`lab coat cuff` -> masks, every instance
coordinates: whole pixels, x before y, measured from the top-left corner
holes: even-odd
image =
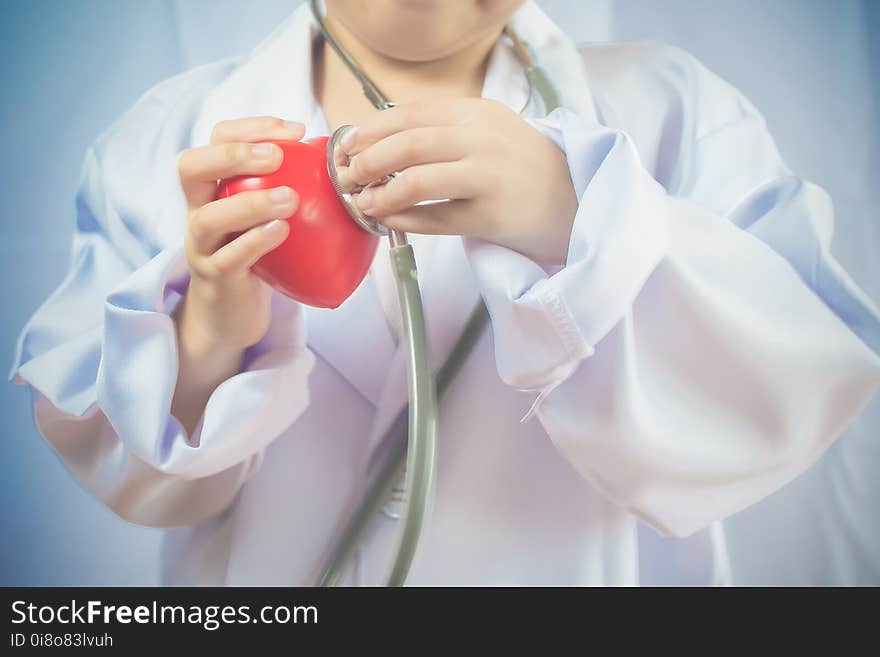
[[[561,107],[545,118],[533,121],[533,125],[556,143],[566,156],[572,182],[579,201],[571,233],[565,266],[551,277],[587,344],[596,346],[626,314],[651,274],[668,252],[669,246],[668,216],[670,201],[666,191],[643,167],[634,144],[624,131],[610,129]]]
[[[305,323],[301,304],[273,291],[270,328],[260,341],[246,350],[241,371],[221,383],[210,396],[198,428],[180,450],[184,457],[189,455],[189,444],[205,453],[201,456],[194,452],[191,466],[181,457],[181,467],[201,476],[214,473],[248,458],[253,458],[243,478],[248,479],[258,470],[268,445],[291,425],[309,404],[308,378],[315,364],[315,356],[305,345]]]
[[[191,477],[208,476],[251,458],[289,425],[307,402],[305,382],[314,360],[300,342],[285,341],[272,334],[246,352],[243,370],[223,382],[212,392],[197,430],[190,437],[170,411],[178,374],[178,358],[175,323],[170,315],[184,293],[190,279],[181,244],[162,251],[146,264],[132,273],[107,296],[105,303],[103,339],[96,383],[97,401],[122,441],[143,460],[163,472]],[[283,403],[279,398],[283,391],[299,391]]]
[[[557,271],[547,269],[521,253],[474,238],[464,238],[465,248],[492,319],[498,371],[504,381],[516,387],[547,393],[572,373],[581,360],[593,354],[597,344],[625,316],[638,293],[667,250],[666,192],[644,169],[627,135],[581,118],[568,110],[561,109],[530,123],[556,143],[566,155],[571,179],[579,201],[571,233],[566,263]]]
[[[505,247],[474,237],[463,237],[464,248],[491,319],[495,345],[496,364],[501,378],[507,384],[522,390],[541,390],[558,382],[570,373],[572,363],[590,355],[593,350],[584,340],[564,299],[553,280],[541,266],[526,256]]]

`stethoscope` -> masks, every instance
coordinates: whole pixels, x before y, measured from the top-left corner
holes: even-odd
[[[405,582],[428,514],[434,482],[438,393],[442,396],[477,341],[488,320],[488,315],[482,301],[472,312],[451,354],[434,379],[430,365],[425,322],[413,250],[404,233],[386,228],[362,212],[352,197],[360,189],[344,189],[340,184],[338,169],[346,163],[346,158],[337,147],[341,138],[353,126],[345,125],[335,130],[327,144],[327,170],[335,190],[349,215],[367,232],[390,239],[389,252],[400,304],[402,334],[407,347],[407,367],[409,406],[402,411],[381,440],[357,505],[347,516],[336,535],[334,545],[321,568],[317,585],[330,586],[338,584],[372,520],[382,508],[399,476],[401,467],[405,467],[403,507],[398,517],[400,524],[395,547],[384,582],[386,586],[402,586]],[[529,89],[528,100],[519,113],[543,116],[559,106],[558,96],[546,73],[535,63],[527,45],[508,24],[505,31],[524,70]],[[365,96],[377,109],[384,110],[394,106],[341,46],[327,27],[317,0],[310,0],[311,10],[323,36],[361,85]]]

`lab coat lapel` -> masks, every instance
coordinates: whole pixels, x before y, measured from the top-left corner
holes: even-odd
[[[397,350],[386,321],[372,277],[367,276],[352,295],[337,310],[305,306],[308,334],[308,346],[326,360],[372,404],[379,405],[385,383],[385,373]]]
[[[480,301],[480,295],[467,260],[460,236],[431,236],[436,241],[430,269],[419,273],[420,287],[425,315],[432,370],[436,373],[449,357],[462,330],[476,304]],[[384,435],[408,402],[407,371],[407,345],[402,338],[390,360],[390,365],[383,372],[384,379],[378,402],[377,412],[367,441],[366,460],[380,445]]]
[[[216,123],[223,120],[256,116],[274,116],[306,123],[312,118],[315,102],[311,87],[311,44],[315,25],[305,3],[295,11],[261,42],[230,72],[229,76],[206,95],[200,114],[193,126],[192,142],[195,146],[209,143],[211,131]]]
[[[528,45],[533,57],[549,76],[559,96],[561,105],[587,121],[598,121],[598,114],[590,87],[585,65],[582,55],[576,46],[552,20],[533,2],[526,2],[520,10],[515,13],[511,20],[516,31]]]

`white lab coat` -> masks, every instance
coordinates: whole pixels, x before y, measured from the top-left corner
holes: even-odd
[[[815,461],[880,383],[880,313],[830,256],[833,209],[824,191],[787,170],[757,110],[734,89],[682,51],[658,44],[594,45],[578,50],[529,2],[514,20],[559,89],[565,108],[532,123],[564,148],[579,201],[566,265],[555,273],[504,247],[456,236],[415,236],[433,358],[442,364],[471,309],[482,296],[492,320],[440,407],[437,482],[432,513],[409,577],[410,584],[633,584],[638,582],[637,518],[668,535],[688,536],[772,493]],[[216,388],[192,437],[169,412],[178,367],[171,312],[185,290],[188,275],[182,245],[186,209],[177,179],[176,156],[183,148],[207,143],[212,125],[223,119],[268,114],[302,121],[313,135],[326,129],[311,92],[309,53],[316,27],[303,5],[247,56],[191,69],[156,86],[97,140],[86,156],[77,207],[77,228],[69,274],[22,331],[11,375],[32,386],[38,428],[83,485],[124,519],[169,528],[163,548],[163,580],[175,584],[309,584],[385,430],[406,402],[405,354],[388,320],[388,278],[379,265],[338,310],[314,310],[275,294],[270,331],[246,356],[245,368]],[[395,538],[396,520],[379,513],[343,582],[373,584],[380,582]],[[483,93],[519,109],[527,96],[521,67],[505,42],[494,49]]]

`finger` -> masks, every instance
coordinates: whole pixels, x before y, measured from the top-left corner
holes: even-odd
[[[384,185],[366,188],[356,196],[358,207],[367,215],[379,218],[400,212],[423,201],[453,199],[466,199],[475,196],[479,192],[478,181],[479,175],[472,167],[462,162],[449,162],[415,166],[405,170]]]
[[[301,140],[305,133],[305,126],[301,123],[283,120],[277,117],[263,116],[222,121],[215,125],[211,134],[210,143],[247,142],[266,140]]]
[[[191,214],[189,222],[189,233],[194,251],[202,256],[209,256],[221,246],[230,233],[243,231],[272,219],[286,219],[294,213],[298,205],[298,197],[290,187],[278,187],[273,189],[243,192],[227,198],[217,200],[206,204]]]
[[[382,218],[381,223],[389,229],[409,233],[423,234],[454,235],[468,234],[468,218],[472,201],[468,200],[453,200],[415,206],[404,211]]]
[[[391,135],[408,129],[456,125],[464,120],[473,106],[473,99],[458,99],[449,101],[435,102],[421,101],[393,107],[383,111],[374,113],[358,126],[348,132],[340,141],[340,145],[344,151],[350,155],[356,155],[371,145]]]
[[[251,267],[264,255],[284,242],[290,231],[288,221],[276,219],[250,229],[237,237],[215,252],[208,260],[213,270],[220,275],[228,276],[246,272]]]
[[[346,171],[346,180],[359,185],[365,185],[383,178],[391,173],[421,164],[456,161],[465,156],[468,148],[467,135],[462,128],[446,126],[413,128],[393,134],[368,147],[351,160]]]
[[[190,209],[198,208],[214,199],[217,188],[217,180],[244,174],[260,175],[274,172],[281,164],[283,157],[282,151],[277,145],[267,142],[254,144],[243,142],[228,142],[189,149],[182,152],[178,160],[178,169],[181,185]]]

